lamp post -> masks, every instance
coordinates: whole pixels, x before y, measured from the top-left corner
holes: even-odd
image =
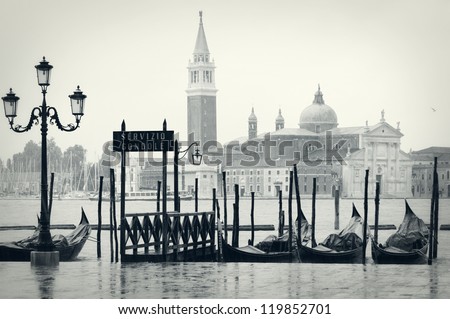
[[[44,58],[36,67],[38,83],[41,87],[43,98],[41,106],[32,108],[30,119],[26,126],[14,124],[14,120],[17,115],[17,109],[19,98],[11,89],[7,95],[2,98],[4,106],[5,115],[9,122],[11,128],[14,132],[21,133],[29,131],[32,127],[40,122],[42,142],[41,153],[41,208],[39,222],[40,227],[37,248],[38,251],[52,251],[54,247],[50,232],[50,221],[48,195],[48,191],[47,154],[47,140],[48,122],[53,125],[56,125],[60,130],[68,132],[76,130],[79,126],[82,117],[84,113],[84,101],[86,97],[78,86],[72,95],[69,95],[71,103],[72,114],[75,116],[75,124],[62,125],[60,121],[57,110],[53,107],[47,105],[46,98],[47,89],[50,84],[50,77],[53,66]]]
[[[198,142],[194,142],[189,145],[187,149],[181,151],[177,140],[175,140],[174,155],[174,210],[179,212],[180,210],[178,179],[178,162],[185,157],[189,150],[192,146],[196,146],[195,153],[191,153],[192,163],[194,165],[200,165],[202,160],[202,156],[199,151],[198,146]],[[180,159],[180,154],[183,154]]]

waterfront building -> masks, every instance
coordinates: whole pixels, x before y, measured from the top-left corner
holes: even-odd
[[[249,127],[248,136],[235,139],[225,145],[222,168],[226,173],[228,187],[227,192],[233,192],[233,184],[238,184],[241,196],[249,196],[251,192],[255,192],[257,197],[275,197],[281,189],[286,195],[289,189],[289,172],[295,163],[298,167],[300,189],[303,194],[311,195],[313,186],[313,178],[316,178],[316,192],[318,196],[329,197],[334,195],[336,189],[340,189],[340,196],[357,198],[364,196],[364,184],[365,170],[369,168],[369,196],[373,196],[375,181],[381,184],[381,194],[385,197],[401,197],[410,196],[411,188],[412,160],[400,147],[402,134],[399,127],[395,128],[386,122],[383,110],[380,121],[376,124],[351,127],[338,127],[337,115],[333,108],[325,104],[322,92],[319,85],[312,104],[305,108],[300,115],[299,128],[285,128],[283,116],[280,109],[275,120],[275,131],[257,134],[257,118],[253,108],[248,121]]]
[[[194,196],[195,184],[195,179],[198,179],[198,199],[208,199],[212,198],[212,189],[217,187],[217,177],[218,171],[217,167],[206,165],[204,164],[197,166],[187,163],[184,161],[180,161],[178,169],[178,176],[179,190],[180,194],[189,194]],[[156,191],[158,187],[158,181],[162,182],[162,167],[161,160],[143,161],[139,163],[139,159],[133,158],[130,166],[126,168],[126,193],[144,192],[148,190]],[[169,159],[167,169],[167,191],[172,194],[174,190],[174,163],[173,159]],[[120,190],[119,184],[115,184]],[[119,180],[116,177],[116,182]]]
[[[434,158],[437,157],[437,168],[439,188],[439,193],[441,197],[448,198],[450,197],[450,147],[431,147],[412,152],[410,154],[414,162],[412,170],[412,195],[417,198],[431,198],[432,194],[433,177],[434,167]]]

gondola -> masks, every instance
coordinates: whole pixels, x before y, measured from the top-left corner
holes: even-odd
[[[321,243],[316,245],[314,238],[310,239],[307,244],[303,244],[299,245],[298,250],[300,262],[305,263],[360,263],[362,259],[364,246],[363,248],[363,220],[353,204],[352,216],[347,226],[341,230],[339,234],[331,234]],[[302,226],[305,222],[307,223],[305,216],[302,213]]]
[[[388,238],[385,244],[381,244],[375,241],[375,237],[371,236],[371,247],[372,257],[375,263],[382,264],[423,264],[427,262],[428,238],[428,229],[424,222],[414,214],[407,201],[405,199],[405,213],[404,218],[397,231]]]
[[[282,236],[269,235],[265,239],[258,243],[255,247],[266,252],[272,252],[270,253],[279,252],[287,252],[289,248],[288,242],[289,236],[289,231],[285,231]],[[311,228],[304,215],[302,210],[300,210],[301,214],[301,225],[302,229],[301,230],[302,242],[306,244],[309,240],[311,236]],[[298,223],[298,219],[296,219],[293,231],[294,238],[292,242],[292,247],[295,251],[297,244],[297,238],[298,234],[297,231]]]
[[[254,246],[250,245],[245,246],[241,247],[233,247],[230,245],[222,238],[222,254],[224,262],[241,262],[264,263],[284,263],[293,262],[295,255],[291,252],[266,252]]]
[[[82,216],[79,225],[71,232],[67,236],[59,235],[55,235],[51,237],[55,246],[55,250],[59,251],[60,255],[60,261],[71,261],[77,258],[89,236],[91,231],[91,227],[83,209],[82,210]],[[30,255],[32,251],[36,250],[39,234],[39,230],[36,230],[30,237],[14,242],[10,242],[0,243],[0,261],[30,261]]]
[[[218,231],[220,240],[219,251],[221,258],[224,262],[239,262],[262,263],[284,263],[293,262],[295,255],[291,252],[287,251],[281,252],[267,252],[260,249],[252,245],[249,245],[241,247],[234,247],[226,242],[227,241],[223,238],[222,229],[222,225],[219,219],[218,221]]]

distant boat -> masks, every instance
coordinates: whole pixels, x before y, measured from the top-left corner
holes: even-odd
[[[157,191],[143,191],[141,192],[125,192],[125,201],[157,201]],[[193,196],[186,192],[180,192],[179,194],[180,200],[192,200]],[[173,192],[168,192],[167,197],[167,201],[174,201],[174,196]],[[93,201],[98,201],[98,195],[97,194],[88,198]],[[110,196],[102,196],[102,201],[110,201]],[[116,201],[120,201],[120,192],[116,197]],[[160,201],[162,201],[162,193],[160,196]]]
[[[83,209],[82,210],[82,216],[79,225],[69,234],[65,236],[61,235],[54,235],[52,239],[55,246],[55,250],[59,251],[60,255],[60,261],[71,261],[77,258],[89,236],[91,231],[91,227]],[[30,261],[31,252],[36,250],[39,234],[39,230],[36,230],[34,234],[29,237],[19,241],[13,242],[0,243],[0,261]]]
[[[88,193],[79,191],[73,191],[75,192],[70,192],[66,194],[55,194],[54,197],[55,197],[59,200],[84,200],[88,198],[89,197]]]

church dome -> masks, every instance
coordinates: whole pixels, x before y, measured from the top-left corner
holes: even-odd
[[[315,94],[313,104],[305,108],[302,112],[300,116],[299,126],[303,129],[318,133],[334,128],[338,127],[337,116],[334,110],[329,106],[324,103],[323,96],[319,86],[318,90]]]

